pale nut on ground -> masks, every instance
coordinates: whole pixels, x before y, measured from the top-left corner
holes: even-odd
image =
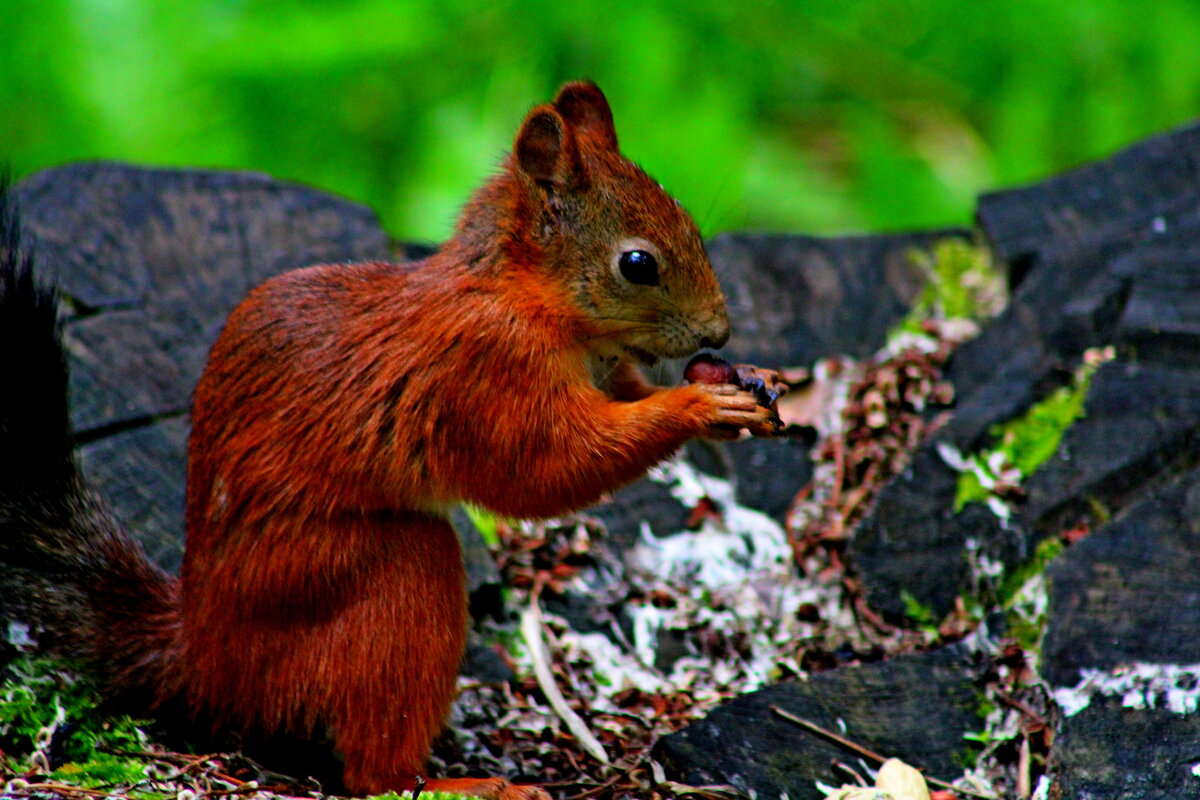
[[[890,758],[884,762],[877,773],[875,783],[877,788],[886,792],[897,800],[930,800],[930,792],[925,779],[921,772],[897,758]]]
[[[917,770],[899,759],[892,758],[885,761],[877,773],[874,787],[844,786],[828,795],[825,800],[930,800],[931,796],[924,776]]]

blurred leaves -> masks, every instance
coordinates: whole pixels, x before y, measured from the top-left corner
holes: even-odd
[[[680,5],[661,2],[432,2],[428,0],[37,0],[0,4],[6,44],[0,51],[0,115],[8,157],[20,174],[64,161],[105,156],[144,163],[257,169],[334,190],[372,205],[397,237],[443,239],[467,194],[498,164],[526,110],[568,79],[588,76],[602,85],[614,106],[624,149],[684,200],[708,234],[733,227],[798,231],[877,230],[967,223],[979,191],[1042,177],[1190,119],[1200,108],[1200,7],[1188,0],[1166,0],[1150,5],[1103,0],[1084,5],[1063,0],[850,0],[837,4],[776,0],[745,7],[709,0]]]

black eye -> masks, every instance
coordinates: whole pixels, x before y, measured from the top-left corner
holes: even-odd
[[[632,283],[651,286],[657,285],[659,281],[657,260],[652,254],[644,250],[630,250],[622,253],[619,262],[619,268],[622,275]]]

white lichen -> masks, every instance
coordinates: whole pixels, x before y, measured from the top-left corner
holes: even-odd
[[[791,549],[784,529],[770,517],[737,503],[732,483],[705,474],[680,459],[657,468],[650,477],[668,486],[672,495],[689,508],[707,498],[720,511],[694,531],[651,531],[644,522],[640,542],[626,554],[622,579],[636,595],[659,599],[627,602],[623,612],[632,623],[628,641],[617,641],[602,633],[578,634],[563,624],[554,624],[556,645],[570,663],[587,662],[595,679],[590,687],[577,687],[595,710],[614,710],[613,696],[632,687],[648,693],[688,692],[697,700],[697,713],[733,693],[752,691],[778,678],[783,669],[799,674],[799,644],[813,637],[814,623],[801,621],[796,613],[805,604],[816,608],[820,622],[846,631],[854,626],[852,612],[827,585],[793,574]],[[668,673],[656,667],[660,637],[669,630],[680,631],[685,654],[673,659]],[[694,633],[701,630],[711,631],[733,644],[717,655],[698,645]],[[599,577],[585,570],[571,588],[588,594],[604,590],[593,584]],[[518,663],[527,657],[517,653]]]
[[[37,642],[32,638],[30,626],[20,621],[12,620],[8,622],[5,640],[12,646],[23,652],[29,652],[36,648]]]
[[[1117,666],[1109,670],[1083,669],[1078,683],[1073,687],[1058,687],[1053,690],[1053,696],[1065,715],[1071,717],[1086,708],[1095,696],[1120,697],[1123,708],[1150,709],[1164,708],[1176,714],[1194,714],[1200,707],[1200,664],[1187,665],[1157,664],[1137,662]]]

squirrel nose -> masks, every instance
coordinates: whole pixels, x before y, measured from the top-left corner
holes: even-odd
[[[725,345],[730,337],[731,329],[728,319],[723,316],[717,320],[705,335],[700,339],[700,348],[718,349]]]

